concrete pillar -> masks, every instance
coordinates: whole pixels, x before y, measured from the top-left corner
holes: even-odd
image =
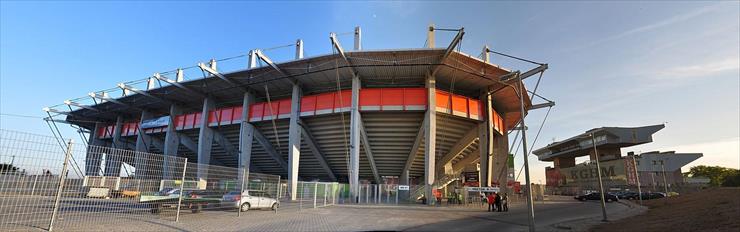
[[[120,151],[126,148],[125,144],[121,139],[121,135],[123,123],[123,117],[118,115],[114,129],[112,140],[112,146],[113,150],[110,150],[106,156],[105,163],[105,176],[118,176],[120,172],[120,168],[123,156],[124,154]]]
[[[136,145],[135,150],[139,152],[148,152],[148,148],[152,145],[151,142],[151,136],[143,132],[145,131],[140,128],[139,128],[137,136]],[[144,121],[152,118],[152,114],[150,112],[146,111],[142,111],[141,116],[138,127],[140,127],[141,123]]]
[[[399,184],[402,185],[408,185],[409,183],[409,175],[408,171],[410,170],[403,170],[400,177],[399,178]]]
[[[249,107],[255,100],[253,94],[249,92],[244,93],[242,115],[240,126],[239,149],[239,176],[240,183],[245,183],[244,178],[250,173],[251,155],[254,131],[255,129],[253,125],[249,121]]]
[[[88,143],[89,146],[87,150],[85,162],[85,175],[92,176],[97,176],[100,172],[100,160],[102,156],[99,151],[101,146],[104,144],[102,140],[97,137],[99,130],[104,130],[102,123],[96,122],[95,124],[95,128],[92,128]]]
[[[292,88],[291,106],[289,126],[288,153],[288,178],[290,182],[291,200],[296,200],[297,194],[297,190],[300,154],[301,136],[301,128],[298,123],[299,119],[299,114],[301,94],[300,88],[298,85],[294,84]]]
[[[436,81],[434,75],[429,75],[426,80],[426,84],[428,100],[428,108],[425,115],[426,118],[424,126],[425,140],[424,160],[425,176],[425,182],[427,203],[430,205],[434,203],[434,197],[432,194],[432,188],[435,182],[436,140]]]
[[[180,107],[175,105],[171,105],[168,125],[166,131],[163,151],[164,155],[162,174],[163,179],[168,179],[173,178],[171,171],[171,157],[177,157],[178,149],[180,144],[178,134],[176,130],[175,119],[176,116],[182,114]],[[155,169],[158,164],[154,163],[147,167],[147,169],[153,169],[146,172],[152,177],[159,176]]]
[[[352,92],[350,119],[350,165],[349,170],[350,194],[353,202],[359,202],[358,196],[359,192],[359,182],[360,138],[360,125],[359,120],[361,120],[359,110],[359,92],[361,85],[358,75],[353,75],[352,80],[352,87],[351,94]]]
[[[212,98],[208,97],[204,99],[202,110],[202,114],[199,134],[198,147],[198,152],[197,157],[199,165],[209,165],[211,161],[211,152],[213,141],[213,137],[214,131],[209,126],[209,112],[213,109],[215,104]],[[207,179],[208,173],[207,168],[198,168],[197,175],[199,179]]]
[[[493,162],[492,174],[491,176],[493,181],[499,183],[499,188],[500,186],[502,192],[508,192],[508,185],[507,187],[508,179],[508,135],[500,135],[496,133],[496,135],[494,138],[494,149],[492,158]]]
[[[136,141],[134,162],[134,166],[136,169],[136,177],[140,178],[147,175],[147,163],[149,157],[144,157],[145,154],[142,152],[148,152],[149,148],[152,144],[152,140],[151,135],[146,134],[140,125],[146,120],[152,118],[152,114],[147,111],[142,111],[139,123],[136,127],[139,127]]]
[[[491,101],[491,96],[485,92],[481,94],[481,102],[484,107],[484,121],[479,124],[479,145],[480,161],[479,181],[481,187],[490,187],[492,170],[493,139],[493,127]]]

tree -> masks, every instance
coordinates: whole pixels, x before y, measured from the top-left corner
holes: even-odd
[[[734,173],[730,175],[729,175],[723,180],[722,185],[724,187],[740,187],[740,170],[734,170]]]
[[[705,177],[710,179],[709,186],[720,186],[724,182],[726,178],[734,174],[739,170],[717,166],[710,166],[700,165],[691,168],[687,175],[687,176],[692,177]]]

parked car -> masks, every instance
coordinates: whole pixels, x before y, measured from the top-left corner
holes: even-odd
[[[642,199],[645,200],[655,199],[664,198],[666,197],[666,194],[661,192],[648,192],[646,193],[642,193]]]
[[[232,206],[243,212],[247,211],[251,209],[267,209],[276,210],[279,206],[279,201],[273,198],[268,194],[264,192],[260,191],[249,190],[245,190],[240,195],[239,191],[233,191],[228,193],[223,196],[222,200],[223,204]]]
[[[639,193],[635,192],[631,192],[627,191],[629,192],[620,192],[615,195],[620,199],[626,199],[630,200],[639,199]]]
[[[581,201],[592,200],[601,200],[601,197],[599,192],[593,192],[588,194],[584,195],[575,196],[574,199]],[[617,196],[613,194],[609,193],[608,193],[606,194],[605,195],[605,200],[606,202],[617,201],[619,200]]]

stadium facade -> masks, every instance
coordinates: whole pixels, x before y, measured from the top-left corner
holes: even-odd
[[[44,109],[51,113],[66,116],[65,121],[89,133],[89,144],[183,157],[193,162],[243,168],[255,172],[282,175],[293,187],[298,180],[348,181],[352,187],[362,182],[384,183],[396,178],[400,183],[425,185],[427,194],[431,195],[431,186],[457,175],[466,167],[481,165],[479,177],[482,186],[508,182],[506,172],[495,171],[507,169],[509,145],[507,135],[532,106],[529,93],[520,97],[519,92],[526,92],[522,79],[545,71],[546,63],[524,73],[507,69],[489,63],[487,47],[482,58],[473,57],[457,50],[465,31],[459,28],[448,47],[435,48],[435,32],[442,30],[429,26],[426,48],[366,51],[361,49],[361,32],[358,26],[354,32],[354,50],[345,50],[334,33],[326,43],[334,48],[331,54],[309,57],[303,57],[303,41],[295,42],[295,60],[279,63],[274,62],[261,50],[257,49],[244,56],[246,69],[230,72],[221,71],[216,60],[169,72],[157,73],[143,80],[118,84],[117,88],[90,93],[87,97],[65,101],[66,111],[57,106]],[[88,165],[87,174],[117,175],[121,167],[108,166],[104,168]],[[144,161],[134,160],[121,161],[135,167]],[[120,97],[115,97],[114,91],[120,91]],[[191,78],[202,73],[204,78]],[[83,104],[86,99],[94,103]]]

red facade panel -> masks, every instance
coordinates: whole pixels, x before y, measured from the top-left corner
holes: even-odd
[[[218,125],[218,120],[220,117],[220,110],[216,109],[212,110],[210,110],[208,116],[208,124],[209,126],[213,126]]]
[[[404,103],[406,110],[425,110],[427,103],[427,96],[425,88],[405,88],[404,91]]]
[[[359,97],[360,110],[380,110],[382,89],[376,88],[372,89],[360,89],[360,99]]]
[[[382,88],[381,100],[382,110],[403,110],[404,102],[404,88]]]
[[[229,107],[221,110],[221,116],[220,120],[219,125],[228,125],[232,124],[233,118],[234,109],[233,107]]]
[[[317,97],[316,104],[316,114],[323,114],[330,113],[333,111],[334,105],[334,94],[333,92],[331,93],[325,93],[317,95],[315,96]]]
[[[177,115],[179,116],[175,116],[174,121],[176,130],[180,130],[184,129],[186,122],[186,116],[188,115]]]
[[[259,121],[263,119],[264,113],[265,103],[257,103],[250,105],[249,116],[249,121]]]
[[[316,110],[317,95],[312,95],[310,96],[306,96],[302,97],[301,101],[300,112],[300,116],[305,116],[314,115]]]
[[[279,110],[279,101],[271,101],[268,103],[267,101],[265,104],[264,115],[263,120],[269,120],[277,117]]]
[[[291,111],[292,103],[291,99],[284,99],[278,101],[278,118],[289,118],[290,116]]]
[[[195,113],[194,116],[193,128],[199,128],[201,124],[203,119],[202,114],[204,113],[200,112],[199,113]]]
[[[243,106],[236,106],[238,107],[233,107],[233,110],[232,123],[241,123],[243,115]]]
[[[348,111],[351,106],[352,98],[351,90],[345,90],[338,93],[340,94],[335,94],[334,103],[334,112]]]

